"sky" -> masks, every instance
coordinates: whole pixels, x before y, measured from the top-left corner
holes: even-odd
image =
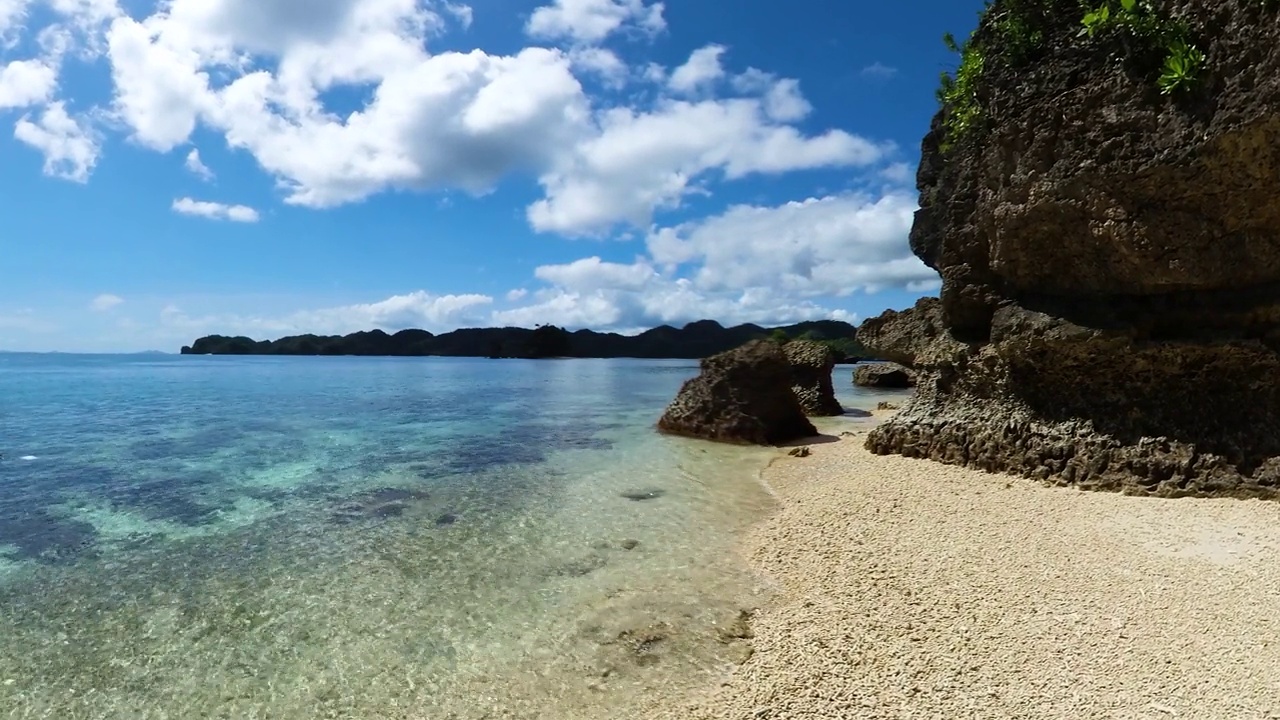
[[[228,0],[0,0],[0,350],[92,352],[171,351],[211,333],[270,338],[291,334],[545,324],[626,332],[702,319],[772,325],[826,317],[856,322],[936,292],[939,278],[908,250],[920,142],[935,111],[938,74],[955,65],[940,36],[972,30],[981,0],[921,0],[908,4],[818,0]]]

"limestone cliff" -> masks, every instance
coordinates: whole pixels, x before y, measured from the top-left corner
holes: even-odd
[[[1188,0],[1102,4],[1129,15],[1130,27],[1110,19],[1091,28],[1077,0],[995,0],[967,47],[962,93],[951,88],[925,142],[918,178],[921,205],[911,233],[912,250],[943,277],[940,299],[865,323],[859,338],[881,357],[909,364],[921,374],[916,399],[868,439],[870,449],[1026,475],[1085,487],[1169,496],[1194,495],[1276,496],[1280,491],[1280,205],[1280,22],[1275,3],[1247,0]]]

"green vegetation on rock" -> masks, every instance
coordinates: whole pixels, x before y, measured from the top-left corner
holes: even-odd
[[[945,112],[942,148],[948,151],[956,141],[978,130],[986,119],[981,94],[984,78],[995,65],[1016,69],[1024,67],[1037,59],[1052,42],[1048,37],[1052,18],[1068,11],[1080,11],[1078,37],[1085,42],[1118,43],[1124,50],[1126,60],[1132,60],[1152,72],[1155,85],[1166,95],[1185,94],[1197,88],[1209,66],[1206,55],[1196,42],[1193,30],[1185,20],[1169,16],[1149,0],[990,0],[980,14],[979,29],[961,44],[949,32],[944,38],[947,47],[961,56],[955,72],[944,72],[936,95]],[[1249,0],[1252,4],[1269,11],[1280,7],[1280,0]]]

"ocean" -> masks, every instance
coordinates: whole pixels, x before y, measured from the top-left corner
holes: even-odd
[[[770,584],[734,552],[736,534],[769,512],[773,502],[758,473],[777,450],[731,447],[658,435],[652,427],[683,381],[697,373],[695,361],[585,360],[539,361],[427,358],[97,356],[0,354],[0,695],[0,718],[452,718],[626,718],[630,708],[695,687],[749,656],[748,612],[767,598]],[[835,383],[845,407],[867,409],[902,394],[860,392],[841,365]],[[823,423],[828,432],[861,420],[848,416]]]

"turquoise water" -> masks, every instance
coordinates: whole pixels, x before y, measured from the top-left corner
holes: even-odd
[[[657,693],[673,693],[743,658],[743,642],[718,632],[769,590],[733,552],[733,535],[772,507],[757,471],[778,451],[724,447],[659,436],[651,426],[697,363],[686,361],[585,360],[540,362],[439,359],[0,355],[0,646],[0,708],[17,718],[621,717]],[[836,378],[847,406],[871,407],[879,397],[855,394],[846,377]]]

